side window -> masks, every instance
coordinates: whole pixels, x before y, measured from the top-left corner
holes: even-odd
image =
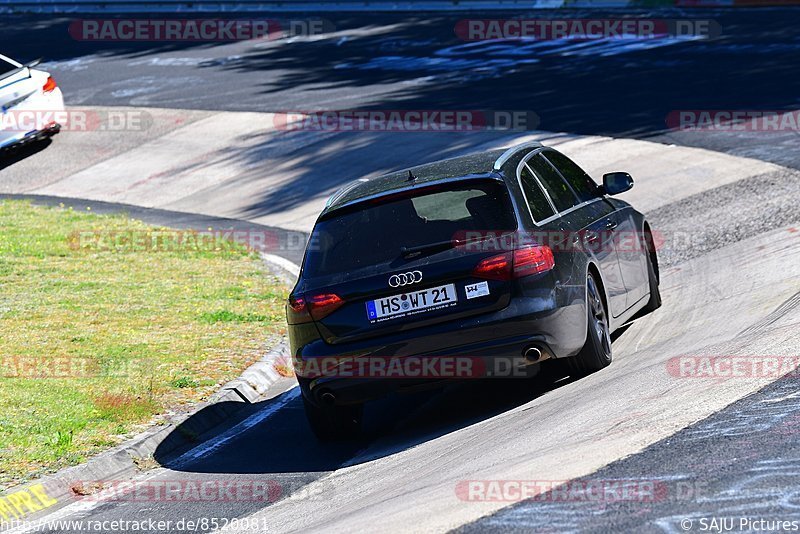
[[[597,185],[589,175],[569,158],[558,152],[551,150],[545,152],[546,158],[558,169],[578,196],[581,202],[585,202],[596,198],[600,196]]]
[[[523,190],[534,221],[539,222],[555,214],[549,202],[527,166],[523,166],[520,177]]]
[[[527,162],[535,174],[542,183],[556,208],[559,212],[564,211],[580,203],[568,185],[558,172],[539,153]]]

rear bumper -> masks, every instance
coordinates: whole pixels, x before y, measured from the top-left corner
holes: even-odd
[[[510,340],[503,340],[491,346],[461,347],[468,357],[461,353],[449,354],[430,354],[418,357],[413,356],[405,357],[393,368],[388,359],[381,361],[380,373],[369,373],[369,359],[363,367],[370,376],[362,377],[355,373],[357,377],[338,377],[306,378],[298,376],[298,381],[304,396],[315,404],[322,405],[328,404],[345,405],[360,403],[380,398],[395,392],[411,392],[442,387],[453,383],[477,379],[499,379],[528,378],[537,374],[540,363],[553,357],[553,351],[540,335]],[[432,372],[425,375],[423,362],[432,360]],[[410,369],[412,373],[401,377],[403,369]],[[415,365],[404,365],[412,360]]]
[[[57,123],[53,123],[41,129],[26,133],[24,136],[10,139],[0,142],[0,151],[15,150],[25,146],[51,137],[59,133],[61,129],[61,125]]]
[[[493,313],[418,329],[394,336],[384,336],[342,346],[328,344],[319,339],[295,349],[294,360],[296,374],[304,396],[315,404],[352,404],[372,400],[396,391],[441,387],[453,381],[487,378],[517,378],[529,376],[538,370],[538,363],[546,359],[572,356],[582,347],[585,339],[585,308],[582,299],[567,300],[564,306],[555,306],[556,299],[516,297],[512,299],[508,307]],[[437,360],[450,366],[451,373],[436,371],[448,369],[435,367],[433,372],[404,373],[403,361],[415,364],[421,359],[426,361]],[[324,365],[337,359],[365,361],[367,366],[352,365],[342,372],[337,367]],[[538,359],[532,352],[527,359],[523,355],[532,348],[542,352]],[[379,360],[377,370],[367,368],[375,359]],[[401,374],[388,372],[392,361],[399,364],[393,368]],[[318,372],[309,374],[309,368]]]

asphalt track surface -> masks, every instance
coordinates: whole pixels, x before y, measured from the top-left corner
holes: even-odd
[[[738,9],[582,10],[433,14],[322,14],[335,31],[310,38],[234,43],[83,41],[71,37],[68,26],[77,19],[109,18],[101,16],[5,16],[1,24],[3,53],[21,60],[44,57],[71,105],[142,106],[200,110],[258,111],[273,112],[342,109],[506,110],[535,112],[540,130],[647,139],[712,149],[800,168],[796,132],[675,132],[666,126],[667,115],[676,110],[795,110],[800,108],[800,78],[796,74],[800,51],[796,28],[798,8]],[[466,42],[453,32],[457,21],[467,18],[526,18],[609,18],[630,17],[712,21],[720,35],[710,39],[597,40],[586,43],[557,41],[498,41]],[[280,14],[278,20],[309,20],[314,14]]]
[[[661,251],[663,308],[628,327],[614,341],[615,362],[605,370],[576,381],[551,368],[536,380],[506,380],[462,384],[439,391],[392,397],[368,406],[365,437],[355,442],[323,447],[310,435],[291,379],[196,448],[178,456],[155,456],[165,466],[142,475],[137,484],[178,483],[178,487],[227,481],[268,483],[274,490],[267,499],[79,499],[48,517],[55,520],[170,520],[177,533],[176,521],[247,518],[250,531],[487,531],[615,531],[672,532],[699,531],[710,517],[800,520],[797,378],[775,375],[723,378],[675,376],[673,362],[680,357],[799,357],[800,295],[800,174],[788,169],[725,186],[662,206],[647,215],[665,235],[692,235],[692,246],[669,241]],[[703,17],[719,16],[724,28],[737,28],[711,61],[686,43],[608,55],[578,56],[574,63],[539,57],[550,76],[538,80],[533,66],[503,64],[502,92],[497,90],[498,79],[481,72],[469,79],[476,65],[407,88],[407,108],[439,106],[520,109],[523,102],[536,101],[534,109],[552,110],[561,130],[664,139],[663,119],[671,109],[726,108],[795,109],[798,78],[788,72],[799,46],[785,10],[766,10],[755,13],[703,11]],[[385,109],[387,86],[419,79],[420,73],[373,69],[333,69],[312,42],[278,62],[270,50],[250,51],[249,67],[235,63],[208,64],[202,74],[182,73],[178,61],[169,68],[147,62],[153,51],[110,50],[71,77],[63,65],[60,77],[80,103],[235,109],[245,105],[275,111],[295,105],[340,107],[353,96]],[[573,479],[598,482],[633,481],[658,487],[653,498],[562,499],[557,492],[520,504],[509,498],[481,500],[463,492],[468,481],[539,481],[553,486]],[[684,142],[797,167],[796,134],[788,138],[776,137],[678,139]],[[440,42],[420,46],[419,25],[411,25],[408,35],[361,43],[360,62],[368,64],[376,46],[438,49]],[[165,51],[183,57],[234,56],[241,44]],[[116,97],[108,89],[115,79],[148,79],[153,90]],[[581,84],[581,74],[595,64],[608,84]],[[195,74],[210,90],[180,95]],[[357,71],[365,78],[336,79],[335,70]],[[74,49],[49,46],[64,55],[62,65],[77,56]],[[77,525],[60,524],[49,532],[82,532]],[[165,76],[182,80],[177,90],[158,83]],[[453,89],[464,82],[474,85],[474,92]],[[249,76],[258,93],[243,91]],[[215,531],[212,521],[195,531]],[[771,54],[764,53],[765,43],[775,44]],[[562,83],[574,89],[567,99]]]
[[[746,504],[728,505],[733,486],[747,483],[760,466],[796,460],[796,377],[776,381],[778,376],[718,378],[686,377],[670,375],[670,359],[682,356],[798,356],[800,228],[788,224],[763,233],[764,221],[774,217],[776,204],[768,189],[752,186],[752,210],[743,213],[735,203],[747,185],[735,184],[660,209],[656,219],[665,233],[682,226],[686,209],[713,211],[716,226],[707,226],[710,233],[726,228],[754,227],[692,259],[667,261],[662,278],[663,309],[638,321],[614,340],[615,360],[609,368],[576,382],[553,371],[541,379],[467,383],[441,391],[389,398],[369,406],[364,439],[331,447],[318,444],[308,430],[295,387],[253,406],[243,422],[178,458],[155,457],[167,466],[143,475],[140,484],[176,483],[182,488],[197,484],[266,482],[281,489],[271,495],[277,502],[226,500],[192,501],[180,496],[145,501],[121,498],[76,501],[49,518],[69,520],[180,520],[249,518],[252,531],[284,532],[305,530],[374,531],[376,518],[389,530],[439,531],[466,525],[465,529],[496,530],[644,529],[658,532],[685,516],[734,515]],[[465,499],[457,490],[468,480],[509,480],[564,481],[577,477],[583,480],[640,480],[659,484],[658,499],[516,503],[507,501],[483,502]],[[788,515],[795,478],[772,480],[752,490],[753,517]],[[757,178],[790,187],[799,183],[797,173]],[[788,201],[777,209],[800,222],[799,208]],[[63,524],[50,532],[80,532]],[[481,519],[507,505],[512,508]],[[746,398],[774,381],[766,390]]]

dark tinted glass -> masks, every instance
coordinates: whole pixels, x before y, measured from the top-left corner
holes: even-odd
[[[522,187],[532,215],[535,221],[539,222],[554,215],[552,207],[546,198],[541,188],[535,180],[529,169],[524,165],[521,174],[521,179]]]
[[[438,188],[412,197],[405,197],[378,204],[365,203],[340,214],[334,212],[330,218],[319,221],[313,230],[304,267],[304,276],[310,278],[377,266],[399,259],[403,249],[421,247],[463,239],[465,232],[484,231],[495,232],[516,230],[516,221],[505,185],[497,182],[471,182],[450,185],[445,189]]]
[[[18,69],[18,67],[2,59],[0,59],[0,76],[7,73],[12,71]]]
[[[576,164],[571,160],[559,152],[553,151],[546,151],[545,156],[561,173],[578,196],[581,202],[589,201],[599,196],[598,187],[591,177]]]
[[[539,153],[528,161],[528,164],[542,183],[558,211],[563,211],[579,203],[576,197],[567,184],[557,171]]]

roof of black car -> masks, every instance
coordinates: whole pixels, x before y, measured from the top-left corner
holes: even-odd
[[[360,199],[437,181],[450,178],[488,176],[492,173],[494,164],[500,155],[504,153],[505,149],[497,149],[438,161],[387,174],[371,179],[364,179],[350,183],[342,188],[329,199],[323,214]],[[413,181],[409,181],[409,170],[415,176]]]

